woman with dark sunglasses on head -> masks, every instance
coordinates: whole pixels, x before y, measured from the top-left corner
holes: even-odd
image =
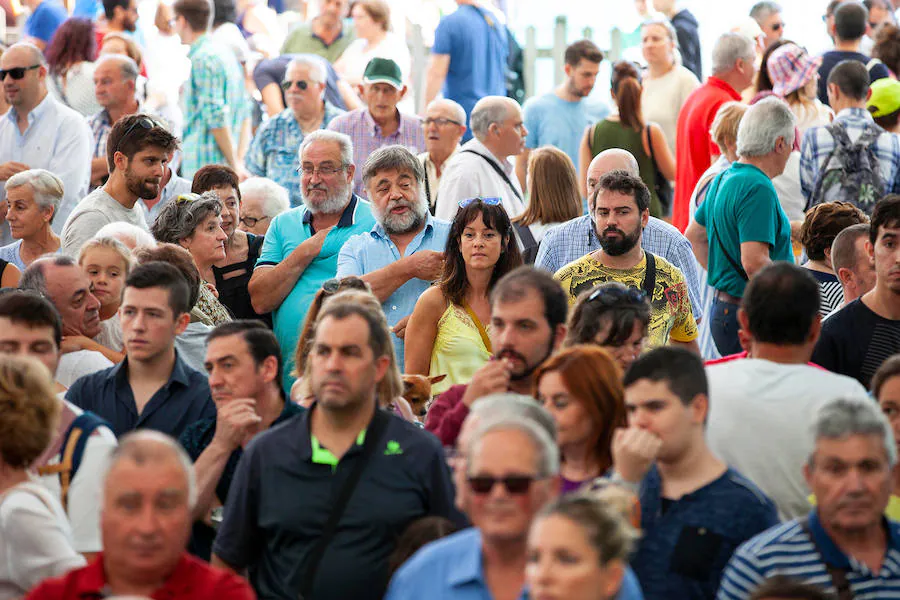
[[[495,283],[504,275],[522,264],[522,259],[510,220],[498,198],[476,198],[461,201],[449,233],[442,276],[439,284],[426,291],[419,299],[407,325],[406,337],[405,370],[406,374],[435,375],[446,374],[447,378],[432,387],[432,394],[439,394],[453,385],[468,383],[475,371],[491,358],[493,352],[487,330],[491,314],[489,295]]]
[[[643,292],[616,282],[607,282],[580,294],[571,312],[564,346],[568,347],[580,344],[596,345],[606,350],[616,360],[623,374],[642,352],[649,328],[651,307]]]
[[[627,422],[621,371],[611,355],[603,349],[586,345],[580,345],[565,349],[552,357],[537,369],[534,376],[534,395],[555,420],[557,427],[557,441],[560,451],[561,463],[560,468],[561,494],[577,491],[583,484],[603,475],[612,467],[611,443],[615,429],[627,427]]]

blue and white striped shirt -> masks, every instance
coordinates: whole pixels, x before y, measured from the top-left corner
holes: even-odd
[[[827,571],[826,564],[845,570],[855,600],[883,600],[900,599],[900,524],[887,520],[888,547],[879,572],[874,574],[865,564],[843,553],[824,531],[815,510],[810,513],[808,524],[820,554],[799,522],[794,520],[772,528],[756,536],[737,549],[725,570],[716,600],[746,600],[754,590],[768,578],[779,574],[835,593],[831,577]]]

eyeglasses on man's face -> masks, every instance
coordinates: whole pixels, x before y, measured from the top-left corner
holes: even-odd
[[[432,124],[436,125],[439,127],[443,127],[449,124],[453,124],[458,126],[463,124],[458,121],[451,119],[444,118],[440,117],[441,118],[427,118],[423,120],[423,123],[426,127]]]
[[[317,172],[320,177],[330,177],[342,171],[346,168],[346,165],[342,164],[338,166],[327,164],[316,166],[310,165],[301,165],[297,170],[298,174],[302,177],[308,176],[312,178]]]

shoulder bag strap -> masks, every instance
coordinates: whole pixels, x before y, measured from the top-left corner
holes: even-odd
[[[655,256],[651,253],[645,250],[644,252],[646,259],[646,266],[644,279],[642,283],[642,291],[646,294],[648,301],[652,303],[656,280],[656,263]]]
[[[809,526],[809,517],[803,517],[797,521],[808,538],[818,554],[819,554],[835,588],[838,600],[853,600],[854,596],[845,569],[839,568],[829,564],[825,560],[824,555],[816,541],[814,536]]]
[[[465,149],[460,152],[474,154],[479,156],[488,163],[497,174],[501,176],[513,193],[520,201],[524,203],[521,193],[516,189],[508,176],[497,163],[486,156],[480,153],[470,149]]]
[[[717,229],[714,225],[715,221],[714,215],[710,215],[709,221],[708,225],[712,232],[714,238],[724,255],[731,265],[745,281],[749,281],[749,277],[740,263],[734,260],[725,247],[719,236]],[[714,182],[715,186],[707,195],[706,199],[717,196],[722,177],[724,173],[717,175]]]
[[[316,574],[324,554],[334,537],[340,520],[355,489],[387,426],[390,417],[381,409],[376,407],[374,416],[367,431],[361,454],[356,460],[352,470],[341,487],[335,500],[333,506],[320,537],[311,551],[311,557],[310,562],[300,581],[299,596],[301,600],[309,595],[312,589]]]
[[[463,308],[473,321],[486,348],[489,353],[492,353],[492,345],[487,332],[483,324],[466,300],[462,300],[462,305]]]

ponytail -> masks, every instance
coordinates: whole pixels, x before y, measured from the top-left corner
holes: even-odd
[[[614,64],[611,82],[611,88],[616,98],[620,120],[623,125],[639,132],[643,131],[644,125],[641,100],[642,90],[640,73],[633,63],[626,61],[620,61]]]

